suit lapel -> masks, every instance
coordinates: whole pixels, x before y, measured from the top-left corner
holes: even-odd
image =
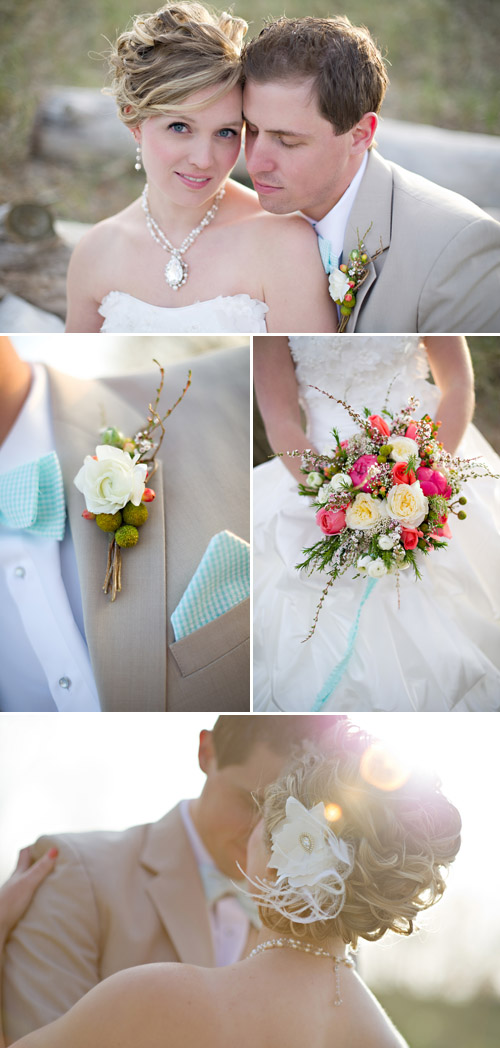
[[[55,442],[62,468],[70,524],[80,579],[86,637],[100,701],[104,711],[152,710],[166,710],[166,612],[165,589],[165,533],[163,487],[160,467],[155,475],[154,486],[157,496],[136,547],[123,552],[122,590],[113,604],[102,591],[109,539],[95,524],[83,519],[84,499],[72,482],[86,454],[92,454],[99,439],[98,432],[103,423],[115,425],[126,433],[134,433],[145,420],[111,391],[97,382],[82,382],[49,370]]]
[[[364,239],[367,252],[371,257],[381,246],[385,249],[389,248],[391,237],[393,182],[391,169],[375,150],[370,150],[367,167],[353,205],[346,228],[343,249],[343,260],[347,261],[350,251],[357,246],[359,239]],[[348,321],[347,330],[351,332],[355,331],[358,317],[366,296],[384,265],[386,256],[385,251],[374,262],[369,263],[368,274],[356,296],[356,305]]]
[[[207,906],[195,858],[186,833],[179,805],[160,821],[149,828],[141,862],[153,875],[147,889],[160,919],[182,962],[211,967],[216,965]]]

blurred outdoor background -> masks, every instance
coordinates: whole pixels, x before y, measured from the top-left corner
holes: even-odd
[[[500,914],[498,902],[499,837],[496,824],[496,806],[500,792],[500,721],[495,715],[403,714],[353,715],[352,720],[385,740],[407,763],[437,769],[445,793],[460,810],[463,821],[463,844],[455,864],[451,867],[444,899],[420,919],[421,930],[411,939],[394,936],[361,946],[359,969],[413,1048],[497,1048],[500,1025]],[[197,766],[198,730],[212,727],[216,715],[184,714],[131,714],[101,715],[97,726],[95,718],[76,713],[74,717],[3,714],[0,725],[0,880],[14,867],[17,850],[44,832],[121,828],[160,817],[181,798],[196,796],[204,780]]]

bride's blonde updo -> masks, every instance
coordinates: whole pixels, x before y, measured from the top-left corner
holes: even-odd
[[[130,30],[122,33],[108,56],[113,79],[108,91],[115,97],[121,120],[129,127],[138,126],[145,118],[174,111],[182,103],[183,109],[193,111],[202,108],[208,101],[191,106],[187,100],[191,94],[207,88],[214,88],[209,102],[218,100],[241,81],[241,46],[247,27],[246,22],[229,14],[212,12],[198,2],[182,2],[166,4],[155,13],[137,16]]]
[[[401,772],[375,740],[340,716],[322,753],[310,752],[289,764],[280,779],[267,788],[263,807],[264,829],[267,847],[271,848],[271,834],[284,819],[287,797],[293,796],[309,810],[319,803],[332,806],[325,813],[331,820],[329,824],[335,835],[353,848],[353,871],[345,878],[345,901],[337,917],[305,924],[296,922],[276,912],[270,904],[259,906],[263,924],[278,932],[322,942],[331,935],[337,935],[355,948],[358,937],[376,941],[390,930],[406,935],[411,934],[418,913],[432,905],[442,896],[445,886],[443,873],[454,859],[460,846],[461,819],[457,809],[445,798],[435,777],[412,773],[404,780]]]

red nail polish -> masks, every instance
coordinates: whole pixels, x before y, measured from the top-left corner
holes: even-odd
[[[54,847],[49,850],[48,855],[49,858],[53,859],[57,857],[59,853],[58,848]]]

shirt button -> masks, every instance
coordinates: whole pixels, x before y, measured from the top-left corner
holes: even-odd
[[[19,578],[24,578],[26,574],[26,569],[22,566],[17,566],[14,570],[14,575]]]
[[[62,689],[69,690],[71,686],[71,681],[68,677],[64,676],[58,680],[59,685]]]

